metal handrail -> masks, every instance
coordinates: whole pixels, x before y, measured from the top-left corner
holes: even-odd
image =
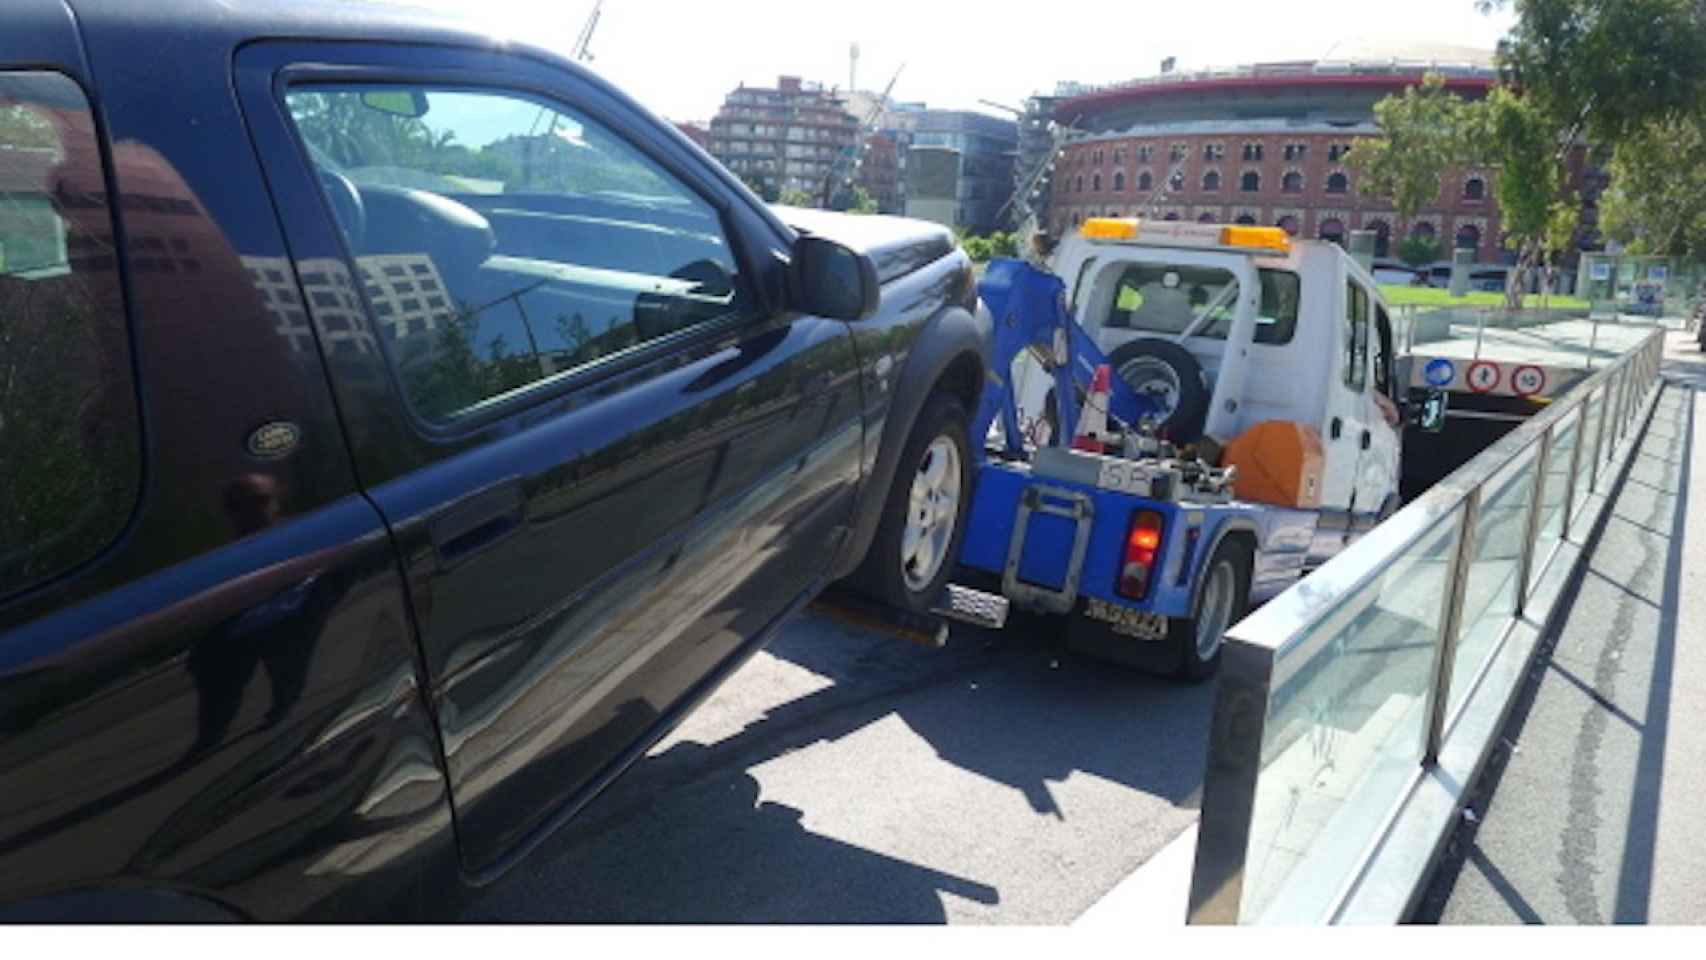
[[[1535,449],[1534,488],[1529,492],[1517,571],[1515,617],[1537,617],[1528,606],[1538,575],[1550,558],[1535,559],[1557,426],[1580,409],[1561,505],[1561,539],[1567,537],[1591,493],[1603,487],[1602,469],[1616,445],[1633,428],[1640,405],[1658,379],[1664,334],[1655,330],[1634,350],[1588,376],[1567,395],[1509,433],[1312,574],[1226,631],[1210,737],[1189,913],[1191,923],[1239,923],[1244,884],[1271,694],[1313,662],[1337,631],[1327,628],[1336,617],[1350,617],[1343,602],[1377,585],[1389,566],[1449,522],[1461,524],[1448,565],[1425,708],[1418,773],[1432,768],[1455,719],[1449,703],[1455,647],[1461,633],[1465,587],[1475,546],[1479,509],[1490,484],[1512,465]],[[1327,917],[1335,914],[1381,845],[1378,835],[1350,877],[1330,878],[1340,893]],[[1581,457],[1591,456],[1586,491],[1577,489]],[[1394,806],[1380,830],[1389,829],[1408,793],[1392,798]],[[1587,414],[1596,404],[1600,414],[1594,436],[1587,436]],[[1484,662],[1469,687],[1478,687],[1487,666]],[[1411,777],[1411,792],[1421,778]]]

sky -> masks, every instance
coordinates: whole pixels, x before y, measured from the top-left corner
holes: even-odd
[[[1108,83],[1156,73],[1163,58],[1175,57],[1178,70],[1290,59],[1320,59],[1357,40],[1383,45],[1419,42],[1493,48],[1515,18],[1510,6],[1482,15],[1473,0],[1204,0],[1195,3],[1154,0],[1055,0],[1043,4],[988,0],[605,0],[590,46],[591,68],[669,120],[707,122],[737,85],[772,86],[783,73],[844,88],[848,82],[850,44],[860,45],[857,85],[879,92],[899,70],[893,96],[900,101],[924,101],[934,108],[993,110],[978,101],[985,99],[1018,107],[1031,93],[1052,92],[1057,81]],[[445,8],[470,16],[485,30],[569,51],[593,8],[593,0],[406,0],[412,5]]]

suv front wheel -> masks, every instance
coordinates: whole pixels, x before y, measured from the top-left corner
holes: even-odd
[[[927,402],[904,447],[875,537],[855,579],[865,592],[882,602],[918,613],[927,612],[941,592],[956,565],[970,503],[973,476],[965,408],[952,396],[938,393]]]

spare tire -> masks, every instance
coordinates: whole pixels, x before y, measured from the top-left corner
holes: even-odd
[[[1210,396],[1201,365],[1187,349],[1170,341],[1153,338],[1140,338],[1122,345],[1108,357],[1114,373],[1133,391],[1156,401],[1163,411],[1158,427],[1174,444],[1188,444],[1200,439],[1205,425]]]

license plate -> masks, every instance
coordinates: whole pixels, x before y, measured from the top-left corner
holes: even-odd
[[[1164,615],[1131,609],[1096,598],[1086,598],[1085,614],[1090,618],[1108,624],[1114,633],[1147,641],[1163,640],[1167,632],[1167,619]]]

